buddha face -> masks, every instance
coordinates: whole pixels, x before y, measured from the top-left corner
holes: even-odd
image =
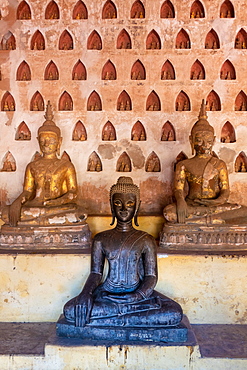
[[[136,195],[132,193],[114,193],[112,199],[112,208],[115,215],[118,221],[127,222],[132,220],[135,214],[136,208]]]
[[[197,154],[211,154],[213,145],[215,140],[213,133],[206,131],[202,131],[197,133],[196,133],[193,139],[193,145],[195,150]]]
[[[61,138],[57,138],[59,137],[55,134],[57,133],[49,132],[41,132],[38,138],[40,148],[43,154],[46,155],[56,154],[56,153],[60,147],[61,143]]]

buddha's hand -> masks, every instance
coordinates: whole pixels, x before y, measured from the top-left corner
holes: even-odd
[[[21,200],[17,199],[10,205],[9,212],[9,222],[11,226],[17,226],[17,223],[20,218],[21,211],[21,207],[22,205]]]
[[[217,206],[222,205],[225,201],[221,200],[223,199],[219,199],[215,198],[217,199],[195,199],[194,202],[200,204],[200,205],[209,206],[209,207],[212,206]]]
[[[104,294],[103,292],[103,297],[113,302],[118,303],[133,303],[139,301],[143,299],[142,295],[138,292],[129,293],[121,294],[110,294],[105,292]]]
[[[84,327],[90,320],[90,316],[93,304],[93,298],[91,293],[83,293],[77,296],[75,307],[75,326],[80,327]]]
[[[188,209],[186,201],[183,199],[178,199],[177,202],[177,213],[178,223],[185,223],[186,216],[187,218],[188,216]]]

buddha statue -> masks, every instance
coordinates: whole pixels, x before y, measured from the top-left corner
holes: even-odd
[[[133,227],[133,220],[138,227],[137,216],[140,204],[140,189],[135,185],[130,177],[119,177],[118,181],[110,188],[110,201],[113,219],[111,225],[117,220],[115,228],[98,233],[94,238],[91,255],[91,272],[80,294],[66,303],[64,307],[65,324],[82,328],[82,334],[88,335],[90,328],[98,327],[112,328],[131,328],[131,330],[142,327],[160,330],[164,327],[172,326],[176,328],[181,321],[183,316],[182,309],[179,304],[154,290],[158,278],[157,271],[156,243],[153,237],[146,232],[138,230]],[[106,278],[102,279],[105,262],[108,261],[109,268]],[[59,332],[63,331],[60,326]]]

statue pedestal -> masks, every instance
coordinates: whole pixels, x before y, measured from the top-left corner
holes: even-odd
[[[62,314],[57,322],[57,326],[56,328],[58,336],[73,338],[78,338],[92,340],[130,342],[134,341],[149,342],[177,343],[186,342],[188,337],[189,322],[185,316],[178,326],[163,326],[127,327],[99,326],[87,325],[84,327],[77,327],[72,323],[68,322]]]
[[[247,250],[247,224],[236,224],[210,225],[210,226],[198,224],[179,224],[165,223],[160,234],[160,248],[168,251],[179,252],[208,252],[215,254],[226,252],[240,253]]]
[[[26,227],[22,226],[12,227],[8,225],[4,225],[1,227],[0,240],[0,248],[2,249],[7,248],[12,250],[21,249],[29,250],[52,249],[74,249],[89,248],[91,245],[91,233],[88,224],[84,221],[76,225],[62,226],[59,225],[55,226],[34,226]]]

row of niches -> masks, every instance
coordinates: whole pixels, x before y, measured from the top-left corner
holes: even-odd
[[[235,130],[232,124],[228,120],[223,126],[221,132],[221,139],[220,139],[222,143],[232,143],[236,142],[236,135]],[[147,137],[146,130],[143,124],[138,120],[133,126],[130,134],[131,140],[136,141],[146,141]],[[176,141],[176,133],[174,127],[170,121],[166,121],[161,130],[160,139],[162,141]],[[103,127],[101,133],[101,137],[102,141],[113,141],[117,140],[117,135],[116,130],[113,124],[108,120]],[[87,131],[85,125],[79,120],[75,125],[72,134],[72,141],[86,141],[88,138]],[[23,120],[18,127],[16,131],[15,140],[22,141],[31,140],[31,132],[26,123]]]
[[[113,1],[107,0],[102,7],[101,15],[102,19],[113,19],[118,18],[118,13],[117,8]],[[72,7],[72,19],[88,19],[88,9],[84,2],[80,0]],[[56,19],[60,19],[60,10],[58,4],[53,0],[47,4],[44,13],[44,18],[52,20]],[[235,13],[234,6],[230,0],[226,0],[222,2],[219,11],[218,16],[222,18],[235,18]],[[143,19],[146,15],[144,4],[139,0],[133,1],[130,11],[130,18],[138,18]],[[160,8],[160,18],[175,18],[176,13],[174,5],[170,0],[165,0]],[[192,4],[188,13],[190,18],[205,18],[205,12],[203,4],[199,0],[195,0]],[[29,4],[24,0],[19,5],[16,11],[17,19],[22,20],[28,20],[32,18],[32,13]]]
[[[156,50],[162,48],[162,42],[158,32],[153,29],[149,33],[146,38],[145,46],[147,50]],[[182,28],[177,34],[175,41],[175,49],[191,49],[191,41],[189,35],[186,30]],[[69,31],[65,29],[61,34],[58,41],[58,50],[74,50],[74,40]],[[132,39],[126,29],[122,29],[119,33],[116,40],[116,49],[132,49]],[[220,49],[220,40],[217,32],[212,28],[206,35],[204,45],[204,49]],[[16,38],[11,31],[7,31],[2,37],[0,45],[0,50],[15,50],[17,46]],[[95,30],[93,30],[87,39],[87,50],[102,50],[103,44],[100,34]],[[31,50],[45,50],[46,46],[45,38],[40,30],[36,30],[31,39],[30,46]],[[247,33],[242,27],[238,32],[235,38],[234,45],[236,49],[247,49]],[[80,50],[82,46],[80,43]]]
[[[219,73],[220,79],[227,80],[236,80],[236,70],[232,63],[227,59],[222,65]],[[130,80],[146,80],[146,69],[143,63],[138,59],[131,68],[130,73]],[[206,77],[205,69],[202,63],[197,59],[190,68],[190,80],[204,80]],[[72,80],[87,80],[88,76],[87,70],[84,64],[78,59],[71,72],[71,76]],[[104,65],[101,72],[101,80],[117,80],[117,71],[115,66],[109,59]],[[161,80],[176,80],[176,73],[173,64],[167,59],[160,70],[160,76]],[[17,69],[16,76],[16,81],[30,81],[32,75],[30,67],[26,61],[22,61],[22,62]],[[60,73],[56,64],[51,60],[44,69],[44,80],[59,80]],[[0,80],[2,79],[0,71]]]
[[[157,154],[153,150],[147,158],[145,162],[144,167],[146,172],[161,172],[161,162]],[[118,172],[132,172],[132,162],[130,157],[125,150],[118,158],[115,169]],[[88,158],[87,165],[87,171],[92,172],[99,172],[103,170],[102,160],[98,154],[94,150]],[[2,160],[1,172],[15,172],[17,168],[16,161],[13,155],[10,151],[7,151]],[[241,151],[236,158],[234,166],[235,172],[247,172],[247,158],[245,153]],[[176,158],[175,162],[173,164],[175,169],[176,164],[181,161],[188,158],[185,153],[181,151]],[[65,150],[60,158],[71,161],[69,154]],[[40,152],[36,152],[32,157],[32,161],[38,160],[41,156]],[[215,157],[217,155],[214,153]]]
[[[133,107],[132,99],[124,89],[119,95],[116,101],[115,106],[117,111],[131,111]],[[175,111],[191,111],[191,103],[188,95],[182,90],[178,94],[175,101]],[[209,111],[221,111],[221,101],[219,95],[213,90],[206,96],[206,109]],[[86,107],[87,111],[103,111],[101,96],[94,90],[87,99],[87,105]],[[71,95],[65,90],[61,95],[58,102],[58,111],[74,111],[74,104]],[[161,111],[161,101],[157,93],[153,90],[148,96],[145,103],[145,107],[146,111]],[[6,91],[1,100],[1,111],[16,111],[16,106],[14,98],[11,93]],[[44,111],[45,102],[39,91],[36,91],[30,101],[30,111]],[[234,107],[235,111],[247,111],[247,95],[241,90],[236,97]],[[80,110],[83,109],[80,105]]]

